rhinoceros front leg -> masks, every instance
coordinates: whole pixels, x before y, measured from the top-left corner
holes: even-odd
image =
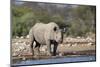
[[[51,44],[49,40],[47,42],[46,40],[47,48],[47,55],[51,56]]]
[[[56,42],[54,43],[53,52],[53,56],[57,55],[56,54],[57,49],[58,45],[58,43]]]

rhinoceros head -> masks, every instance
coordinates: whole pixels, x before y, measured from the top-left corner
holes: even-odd
[[[55,31],[54,36],[54,40],[58,43],[62,43],[63,39],[63,35],[61,29],[57,28],[59,27],[54,27],[54,33]]]

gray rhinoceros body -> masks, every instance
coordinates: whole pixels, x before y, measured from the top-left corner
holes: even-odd
[[[62,35],[61,30],[60,30],[58,25],[56,23],[52,22],[47,24],[40,23],[36,23],[31,29],[29,33],[30,39],[30,43],[32,52],[34,53],[35,49],[34,51],[35,47],[38,51],[39,53],[39,49],[41,45],[47,45],[48,55],[51,55],[51,44],[54,44],[54,46],[53,50],[54,48],[53,55],[56,55],[56,52],[58,44],[59,43],[62,41]],[[35,40],[36,44],[34,48],[32,47],[34,46],[33,43]]]

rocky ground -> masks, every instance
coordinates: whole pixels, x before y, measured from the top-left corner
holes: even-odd
[[[64,40],[62,44],[59,44],[57,51],[58,55],[61,56],[65,55],[65,54],[69,55],[74,54],[74,55],[81,54],[95,54],[95,46],[96,48],[95,42],[95,38],[85,37],[87,38],[79,37],[75,38],[69,37],[65,38],[64,39]],[[13,39],[12,40],[11,49],[11,53],[12,57],[16,57],[27,56],[31,56],[32,54],[30,50],[30,48],[28,36],[26,38],[22,37],[18,38],[20,37],[17,37]],[[41,53],[41,54],[45,55],[47,50],[46,46],[44,45],[43,47],[42,45],[40,49]]]

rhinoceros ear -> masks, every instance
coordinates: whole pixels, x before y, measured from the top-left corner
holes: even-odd
[[[57,29],[57,27],[54,27],[54,31],[58,30]]]

